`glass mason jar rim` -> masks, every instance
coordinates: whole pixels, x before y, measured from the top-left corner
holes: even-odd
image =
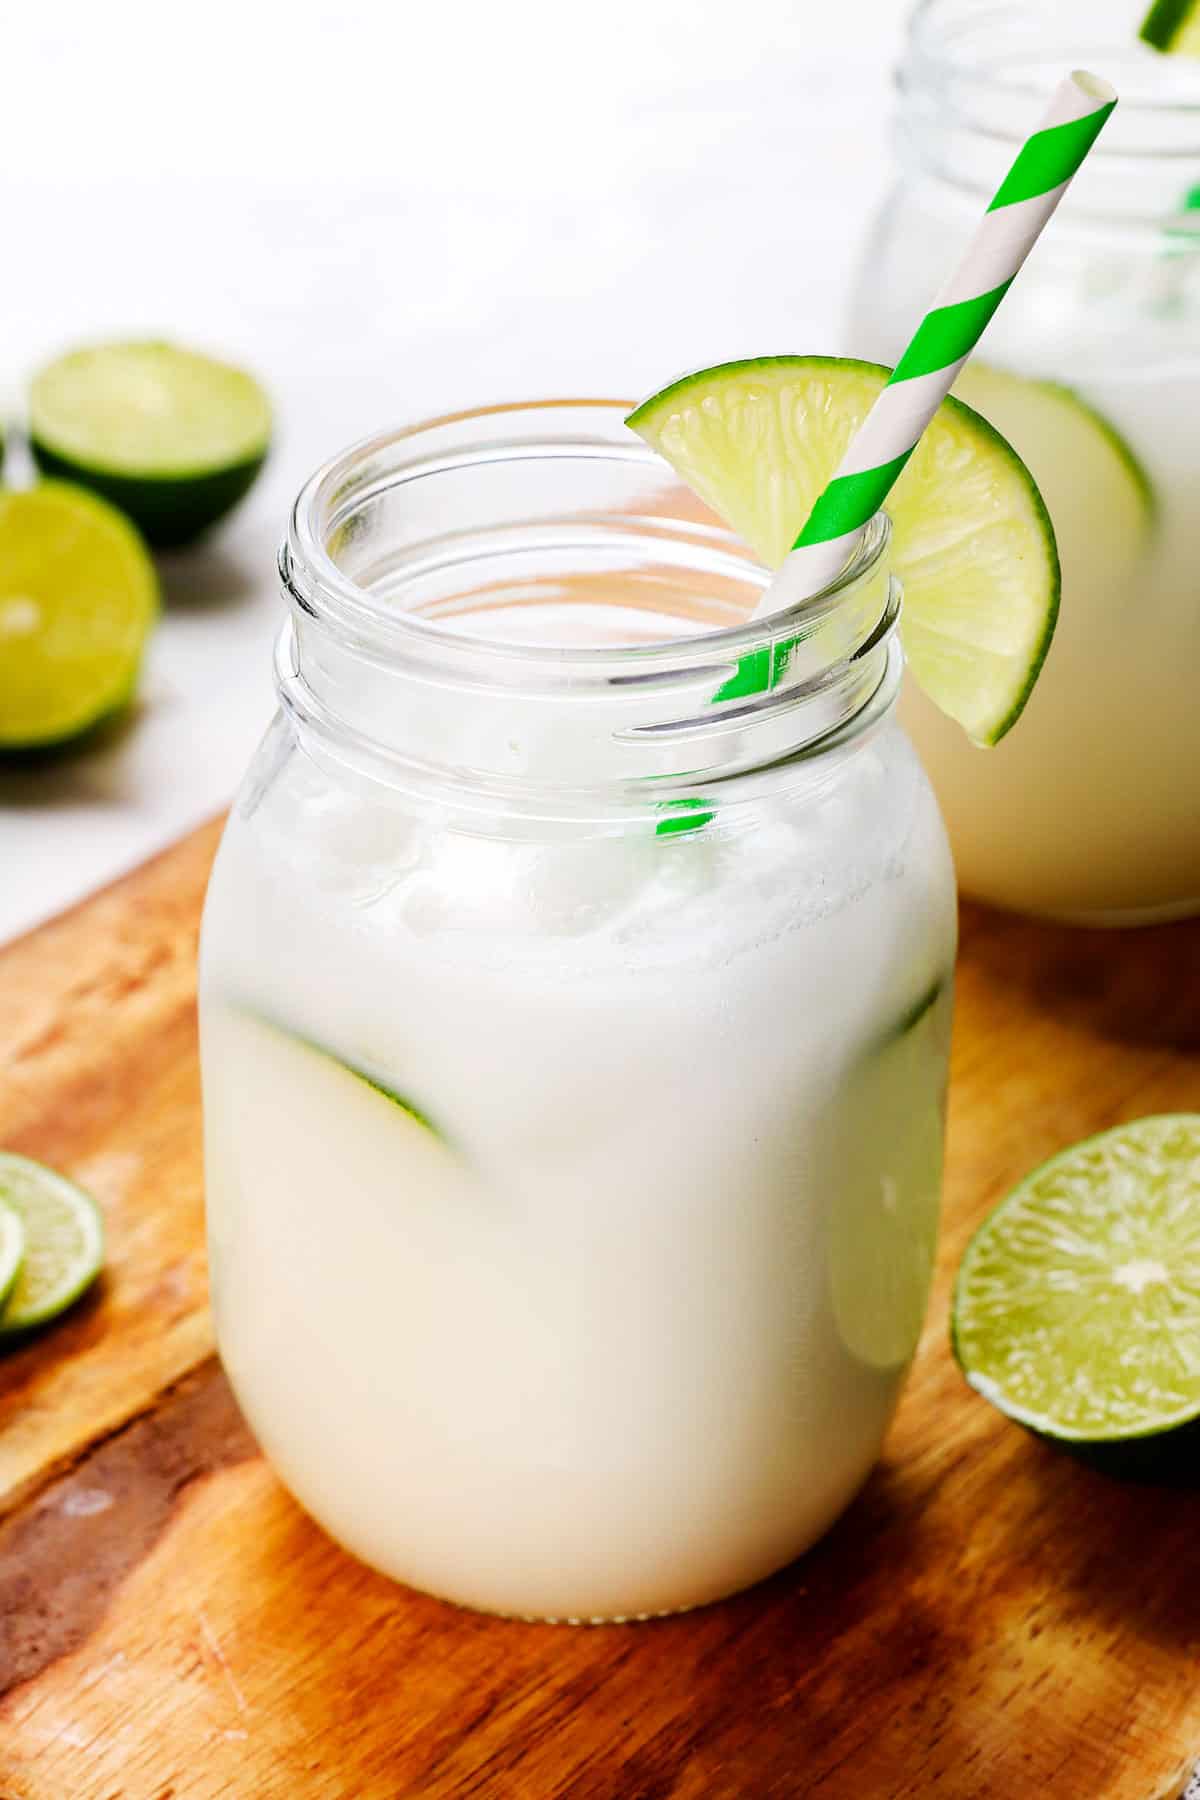
[[[1200,64],[1188,57],[1163,55],[1140,43],[1123,0],[1055,0],[1051,8],[1033,0],[918,0],[895,79],[900,98],[896,137],[902,162],[918,178],[930,181],[948,207],[983,209],[1054,89],[1070,70],[1082,66],[1109,80],[1120,101],[1074,181],[1037,258],[1061,263],[1073,255],[1081,239],[1104,250],[1158,257],[1166,234],[1173,257],[1200,247],[1200,215],[1195,198],[1200,162]]]
[[[785,639],[834,610],[850,591],[881,571],[890,546],[891,521],[883,510],[868,524],[844,570],[823,589],[769,616],[647,643],[612,646],[538,645],[476,637],[398,608],[347,576],[332,555],[327,541],[343,526],[350,501],[360,506],[384,485],[448,472],[473,462],[555,455],[609,455],[666,470],[659,455],[629,431],[627,441],[575,435],[560,437],[536,429],[537,422],[566,410],[622,423],[636,402],[590,397],[508,402],[441,415],[356,441],[317,469],[298,493],[278,559],[285,594],[303,610],[383,656],[436,650],[467,674],[474,657],[505,666],[503,685],[534,690],[570,683],[584,670],[651,681],[658,675],[670,681],[682,662],[693,673],[696,660],[735,660]],[[690,544],[695,566],[720,567],[748,585],[766,589],[771,576],[727,527],[686,521],[686,538],[679,522],[664,514],[657,524],[662,547]],[[510,419],[518,426],[533,421],[536,434],[439,451],[422,448],[435,432]],[[649,543],[656,535],[654,520],[637,520]],[[354,470],[366,470],[365,480],[355,482]]]
[[[458,413],[365,440],[330,460],[301,489],[280,554],[280,573],[291,608],[275,660],[279,696],[299,727],[335,756],[377,769],[387,780],[558,806],[565,792],[673,796],[710,782],[747,784],[787,765],[811,764],[869,734],[895,702],[903,661],[896,635],[901,590],[888,565],[891,524],[882,512],[867,526],[845,571],[824,590],[768,618],[749,618],[770,574],[626,425],[627,403],[589,399],[525,402]],[[475,607],[588,604],[596,595],[660,632],[664,616],[687,622],[683,634],[617,645],[508,643],[468,632]],[[565,755],[545,755],[548,730]]]
[[[1079,0],[1057,0],[1052,10],[1029,0],[917,0],[909,22],[905,60],[898,71],[902,84],[913,77],[960,81],[1035,103],[1049,94],[1045,79],[1016,62],[998,63],[970,52],[971,27],[991,27],[1004,17],[1050,26],[1040,54],[1059,57],[1064,75],[1083,59],[1109,60],[1153,51],[1132,39],[1132,24],[1111,42],[1104,41],[1105,21],[1094,4]],[[1189,149],[1181,148],[1173,154],[1195,156],[1200,150],[1200,83],[1191,94],[1156,92],[1119,83],[1119,107],[1113,123],[1097,141],[1091,157],[1112,158],[1162,155],[1159,149],[1135,148],[1122,141],[1121,123],[1134,115],[1171,115],[1195,121],[1196,135]],[[1014,122],[1010,129],[992,127],[990,132],[1019,144],[1026,136],[1032,120]],[[1120,29],[1115,11],[1112,30]]]

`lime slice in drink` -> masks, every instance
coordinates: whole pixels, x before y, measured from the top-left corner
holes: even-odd
[[[305,1047],[340,1071],[362,1083],[404,1114],[413,1123],[438,1141],[445,1142],[444,1135],[427,1114],[409,1098],[354,1065],[334,1056],[319,1045],[307,1040],[301,1040]]]
[[[991,1214],[971,1240],[960,1266],[954,1295],[952,1331],[955,1354],[969,1382],[1008,1416],[1120,1473],[1162,1472],[1185,1447],[1193,1455],[1200,1410],[1200,1113],[1146,1118],[1118,1127],[1063,1152],[1029,1175]]]
[[[1144,18],[1139,31],[1140,37],[1155,48],[1165,52],[1200,56],[1200,0],[1155,0]]]
[[[26,1243],[25,1229],[20,1215],[11,1207],[0,1203],[0,1310],[12,1289],[22,1265]]]
[[[1060,583],[1054,532],[1037,487],[1022,460],[990,424],[962,402],[945,401],[886,502],[894,527],[892,562],[905,587],[901,631],[909,664],[922,688],[980,744],[996,743],[1015,722],[1028,697],[1054,633]],[[854,433],[888,379],[889,370],[877,364],[831,357],[781,357],[726,364],[685,378],[651,398],[628,421],[771,567],[781,563]]]
[[[1031,469],[1052,518],[1069,603],[1086,609],[1096,596],[1128,582],[1155,515],[1156,505],[1151,483],[1137,456],[1109,421],[1075,391],[1055,382],[1025,378],[972,360],[956,380],[954,392],[999,430]]]
[[[0,1152],[0,1201],[17,1215],[24,1228],[26,1254],[0,1316],[0,1339],[49,1322],[79,1298],[98,1274],[103,1259],[104,1235],[100,1212],[94,1200],[74,1183],[38,1163],[10,1152]]]
[[[210,1211],[210,1249],[218,1303],[225,1313],[260,1306],[259,1275],[265,1257],[321,1273],[335,1288],[350,1281],[362,1252],[341,1228],[341,1195],[352,1196],[357,1207],[381,1211],[381,1229],[395,1229],[390,1210],[403,1196],[405,1227],[413,1257],[476,1192],[475,1175],[411,1102],[300,1036],[236,1005],[210,1001],[204,1013],[205,1066],[244,1072],[254,1082],[235,1118],[228,1117],[226,1107],[214,1108],[206,1122],[206,1178],[211,1195],[246,1194],[247,1205]],[[292,1239],[280,1245],[276,1202],[288,1204]],[[318,1217],[307,1215],[301,1196],[327,1195]]]
[[[924,1321],[934,1266],[941,1190],[944,1108],[925,1103],[931,1089],[931,1071],[941,1071],[948,1046],[952,1008],[951,982],[936,982],[867,1050],[845,1076],[846,1099],[839,1116],[859,1122],[843,1144],[833,1147],[828,1248],[831,1302],[840,1337],[853,1356],[881,1371],[899,1368],[913,1356]]]
[[[146,547],[130,522],[100,498],[64,483],[46,481],[33,489],[0,493],[0,751],[28,750],[66,743],[121,708],[132,696],[149,630],[158,610],[158,581]]]
[[[32,381],[29,403],[31,447],[44,471],[77,481],[108,498],[135,520],[151,543],[163,546],[185,543],[216,522],[247,492],[265,461],[271,425],[270,405],[263,390],[248,372],[170,343],[142,342],[108,344],[73,352],[44,367]]]

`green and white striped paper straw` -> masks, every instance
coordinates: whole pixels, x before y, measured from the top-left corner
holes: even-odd
[[[780,571],[756,609],[755,617],[770,614],[820,590],[839,575],[862,528],[877,512],[1085,158],[1118,99],[1108,82],[1077,70],[1060,84],[1035,132],[1024,142],[957,268],[918,327],[887,384],[848,447],[835,474],[817,500]]]

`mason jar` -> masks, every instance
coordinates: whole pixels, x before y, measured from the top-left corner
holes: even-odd
[[[952,866],[933,794],[893,712],[901,671],[886,519],[877,518],[841,581],[780,619],[746,623],[766,576],[625,425],[616,403],[528,405],[454,417],[368,442],[325,466],[300,493],[280,560],[289,613],[277,647],[279,710],[234,805],[209,889],[202,948],[202,1038],[211,1270],[219,1349],[245,1414],[286,1486],[333,1535],[378,1569],[436,1594],[500,1613],[577,1621],[653,1615],[711,1600],[764,1576],[807,1547],[849,1501],[875,1460],[922,1325],[936,1234],[955,924]]]
[[[853,352],[892,363],[957,256],[1049,92],[1066,69],[1082,63],[1113,81],[1121,101],[1074,185],[987,330],[979,355],[1003,374],[981,377],[969,366],[958,392],[989,415],[1033,470],[1057,531],[1064,583],[1058,629],[1038,685],[1017,728],[994,751],[978,751],[911,685],[901,710],[938,791],[965,891],[1011,908],[1097,925],[1168,919],[1200,909],[1200,409],[1200,66],[1138,45],[1129,7],[1100,0],[1057,0],[1053,7],[982,0],[924,0],[915,12],[899,73],[899,181],[880,212],[861,263],[848,334]]]

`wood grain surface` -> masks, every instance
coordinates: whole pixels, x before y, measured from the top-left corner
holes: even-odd
[[[577,1629],[516,1625],[471,1615],[396,1587],[352,1561],[303,1516],[258,1456],[213,1356],[204,1276],[194,1011],[194,933],[217,828],[208,827],[101,895],[0,953],[0,1143],[59,1165],[95,1190],[109,1218],[110,1257],[103,1289],[54,1331],[0,1362],[0,1800],[370,1800],[486,1796],[517,1800],[910,1800],[1156,1800],[1179,1792],[1200,1739],[1200,1495],[1114,1484],[1008,1425],[963,1386],[946,1349],[947,1280],[973,1222],[1035,1161],[1086,1133],[1143,1112],[1200,1107],[1200,924],[1118,935],[1060,931],[969,909],[964,919],[952,1092],[946,1215],[937,1291],[911,1382],[876,1474],[828,1539],[783,1575],[724,1605],[653,1625]]]

